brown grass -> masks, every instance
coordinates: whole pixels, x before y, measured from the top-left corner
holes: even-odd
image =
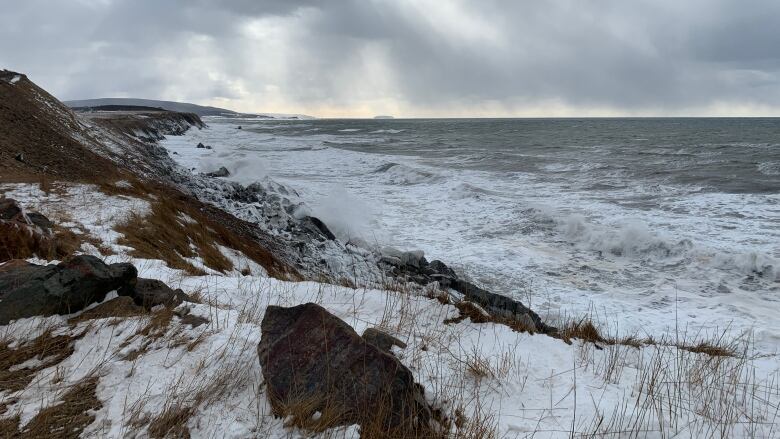
[[[447,324],[458,323],[468,318],[474,323],[495,323],[507,326],[516,332],[528,332],[534,334],[535,328],[529,326],[522,320],[496,316],[491,315],[473,302],[463,300],[453,305],[459,310],[459,316],[445,320],[444,323]],[[445,298],[437,298],[441,303],[445,303]],[[450,302],[447,298],[446,303]]]
[[[98,382],[98,377],[89,377],[70,387],[61,397],[62,403],[42,409],[28,424],[23,427],[16,437],[24,439],[42,438],[75,439],[79,438],[84,429],[95,420],[94,412],[103,406],[96,394],[96,389]]]
[[[299,277],[295,271],[283,264],[270,252],[259,244],[250,230],[251,226],[220,210],[207,206],[192,198],[165,186],[155,186],[135,181],[124,187],[106,184],[100,186],[100,190],[110,195],[133,196],[150,200],[153,208],[148,216],[134,215],[115,229],[124,235],[118,242],[133,248],[131,255],[146,258],[161,259],[174,268],[181,269],[192,275],[201,275],[206,273],[185,259],[199,257],[206,267],[223,273],[234,269],[234,265],[220,250],[218,245],[239,251],[260,265],[272,276],[283,279]]]
[[[611,346],[619,345],[637,348],[657,345],[672,346],[685,351],[704,354],[715,357],[735,357],[740,355],[735,341],[726,340],[725,332],[715,338],[703,340],[692,340],[686,335],[672,339],[667,337],[662,340],[657,340],[651,336],[641,337],[637,335],[619,336],[612,336],[606,335],[591,318],[587,317],[576,321],[568,322],[556,335],[570,344],[572,339],[577,339],[593,343],[599,348],[604,345]]]
[[[0,343],[0,390],[17,391],[25,388],[39,371],[60,363],[74,352],[74,341],[79,339],[86,334],[86,330],[77,336],[65,335],[52,335],[51,331],[47,330],[39,336],[23,344],[15,349],[11,349],[8,343]],[[19,365],[36,358],[43,361],[39,364],[34,366],[11,370],[12,367]]]
[[[56,248],[52,239],[37,233],[32,233],[30,229],[20,224],[9,223],[0,223],[0,263],[12,259],[24,259],[36,256],[46,259],[51,259],[56,253]]]

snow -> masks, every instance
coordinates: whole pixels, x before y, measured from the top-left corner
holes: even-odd
[[[15,75],[9,82],[12,84],[16,84],[21,78],[21,76],[19,75]]]
[[[360,332],[376,326],[407,343],[407,348],[393,351],[424,387],[427,399],[449,417],[461,412],[470,420],[478,419],[495,429],[496,437],[569,438],[572,431],[581,434],[627,431],[641,432],[641,437],[707,437],[723,430],[727,437],[774,437],[780,400],[777,356],[748,351],[744,358],[713,358],[661,345],[636,348],[625,346],[602,346],[574,341],[571,345],[547,336],[518,333],[501,324],[464,322],[444,325],[444,320],[458,316],[457,309],[421,294],[366,288],[355,289],[314,282],[290,282],[269,278],[260,267],[249,265],[252,276],[210,274],[196,277],[167,267],[162,261],[132,258],[116,241],[118,234],[112,228],[132,212],[142,214],[150,210],[147,200],[103,194],[90,185],[68,185],[46,194],[33,184],[0,185],[6,196],[19,200],[26,208],[43,212],[59,223],[91,234],[116,251],[106,262],[132,262],[142,277],[159,279],[201,299],[201,304],[183,303],[176,311],[207,318],[210,323],[193,328],[175,317],[158,337],[140,334],[152,317],[142,316],[118,320],[110,318],[68,326],[68,316],[22,319],[0,329],[0,340],[10,341],[12,346],[42,333],[47,327],[56,333],[87,334],[75,342],[75,352],[62,363],[40,371],[27,388],[12,395],[0,392],[0,401],[8,401],[7,417],[18,414],[24,424],[42,408],[56,403],[63,389],[89,376],[99,376],[97,396],[103,404],[83,437],[145,437],[149,423],[170,407],[193,407],[187,426],[192,437],[267,438],[312,437],[311,433],[284,426],[284,420],[271,415],[256,351],[263,315],[268,305],[291,306],[308,302],[318,303]],[[327,431],[318,437],[357,438],[360,433],[356,425]],[[221,251],[235,261],[246,257],[225,247]]]

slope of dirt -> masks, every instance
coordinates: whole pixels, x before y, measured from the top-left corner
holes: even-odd
[[[55,98],[29,80],[25,75],[7,71],[0,71],[0,180],[35,180],[46,176],[57,179],[92,182],[118,176],[117,167],[110,161],[87,148],[77,137],[83,133],[83,127],[75,115]]]

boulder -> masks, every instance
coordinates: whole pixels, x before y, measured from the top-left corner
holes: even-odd
[[[371,344],[383,351],[390,353],[392,353],[392,347],[396,346],[404,350],[407,346],[406,343],[376,328],[367,328],[362,335],[362,337],[366,342]]]
[[[432,414],[430,408],[425,401],[422,388],[414,382],[412,374],[399,360],[363,339],[347,324],[318,305],[309,303],[287,308],[269,305],[262,321],[262,337],[257,349],[270,403],[275,414],[279,416],[297,415],[308,419],[316,412],[327,413],[334,425],[360,424],[362,431],[381,429],[405,437],[405,432],[427,431]]]
[[[69,314],[83,309],[89,304],[102,301],[109,291],[132,288],[137,276],[137,270],[133,265],[125,263],[107,265],[94,256],[80,255],[60,264],[42,265],[14,263],[4,265],[0,270],[0,325],[8,324],[12,320],[35,316],[47,316],[57,314]]]
[[[197,144],[196,148],[201,149],[205,149],[206,147],[202,142]]]
[[[211,177],[226,177],[230,176],[230,172],[229,171],[226,167],[222,166],[216,171],[208,173],[206,173],[206,176]]]
[[[180,289],[173,290],[160,280],[152,279],[138,278],[136,284],[128,288],[119,291],[120,295],[132,297],[136,304],[147,309],[160,305],[173,308],[186,301],[192,303],[192,299]]]

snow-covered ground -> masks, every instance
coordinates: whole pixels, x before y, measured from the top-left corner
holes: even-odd
[[[360,332],[369,327],[379,327],[408,343],[408,348],[394,351],[424,387],[429,401],[454,419],[460,413],[468,419],[463,430],[474,424],[488,425],[497,438],[557,438],[571,435],[621,437],[779,437],[780,384],[777,358],[747,349],[743,358],[710,357],[660,345],[637,348],[625,346],[602,346],[574,341],[571,345],[547,336],[514,332],[502,324],[475,324],[468,320],[446,325],[443,321],[458,315],[456,308],[418,294],[370,289],[355,289],[312,282],[288,282],[262,276],[241,276],[237,273],[190,276],[159,261],[132,258],[116,241],[119,236],[112,228],[131,212],[143,213],[149,208],[146,200],[101,194],[93,186],[73,185],[45,194],[34,185],[0,185],[0,192],[44,213],[60,224],[94,236],[117,253],[106,258],[107,262],[130,261],[139,268],[139,276],[158,279],[201,299],[202,304],[182,304],[191,314],[207,318],[210,323],[193,328],[176,317],[157,332],[143,331],[156,315],[118,319],[109,318],[68,326],[68,315],[20,320],[0,329],[0,338],[15,346],[50,329],[56,334],[87,332],[75,345],[75,352],[61,364],[39,371],[30,385],[19,393],[0,393],[0,401],[9,403],[3,418],[18,415],[24,424],[43,408],[57,403],[64,389],[88,377],[99,377],[96,394],[102,405],[82,437],[148,437],[149,428],[176,409],[189,414],[184,420],[192,437],[269,438],[310,437],[310,433],[286,427],[283,419],[274,418],[266,398],[256,348],[261,336],[260,324],[267,305],[290,306],[308,302],[318,303]],[[358,437],[356,426],[324,432],[321,437]],[[742,340],[740,346],[750,346],[750,340]]]

